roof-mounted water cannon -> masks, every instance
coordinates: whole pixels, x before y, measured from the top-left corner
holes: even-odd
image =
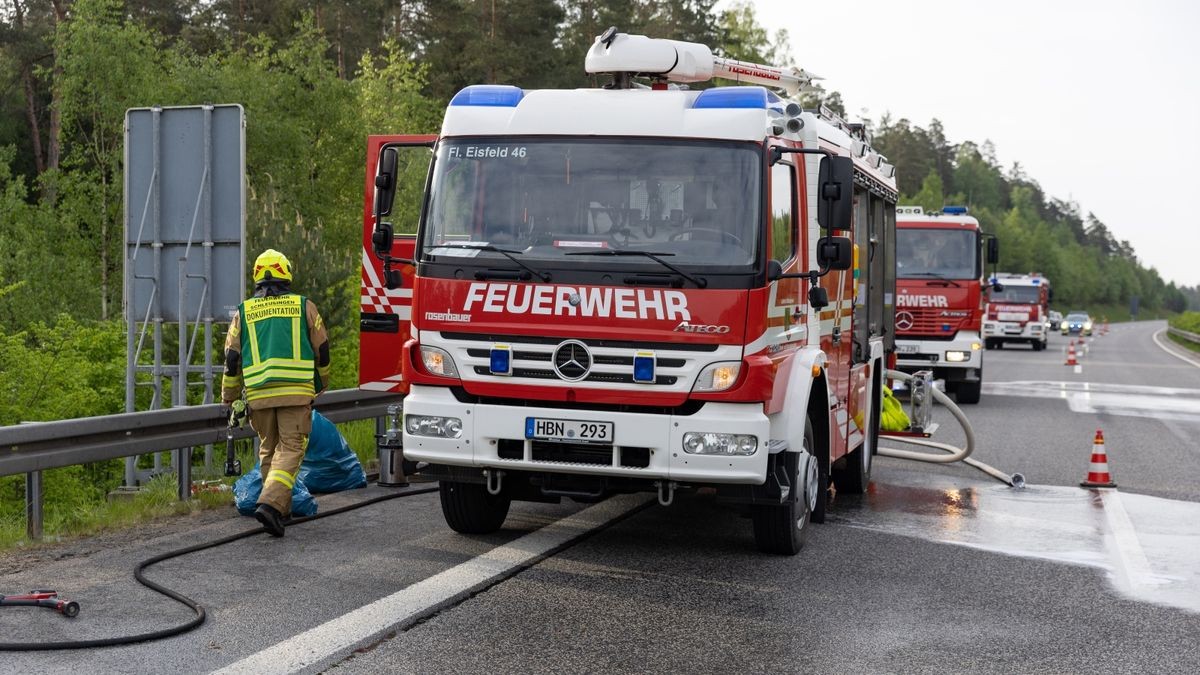
[[[700,82],[718,78],[779,88],[791,96],[812,87],[812,82],[821,78],[798,68],[762,65],[714,56],[709,48],[702,44],[619,33],[615,27],[611,27],[596,39],[585,58],[585,71],[591,74],[613,74],[618,88],[628,88],[630,78],[637,75],[653,77],[681,83]]]

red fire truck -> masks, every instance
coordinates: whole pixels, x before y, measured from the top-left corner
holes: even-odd
[[[597,500],[615,492],[652,491],[665,506],[680,491],[714,487],[718,498],[749,510],[758,548],[792,555],[802,546],[810,523],[824,520],[830,479],[844,492],[864,491],[876,442],[884,355],[892,351],[895,171],[871,146],[862,126],[849,124],[824,110],[804,110],[771,89],[795,95],[812,79],[806,72],[723,60],[702,45],[623,34],[610,29],[588,50],[586,69],[611,83],[600,89],[526,91],[513,86],[471,85],[451,99],[438,137],[376,136],[369,137],[363,254],[361,383],[364,388],[407,392],[403,408],[403,455],[440,480],[443,515],[455,531],[478,534],[500,528],[513,501]],[[426,174],[424,194],[396,198],[412,168],[414,152]],[[715,77],[761,84],[691,90],[679,85]],[[390,220],[417,233],[398,236]]]
[[[995,285],[989,290],[987,310],[983,331],[986,349],[1002,348],[1005,343],[1028,343],[1035,352],[1045,349],[1048,341],[1048,304],[1054,297],[1049,279],[1037,273],[1025,274],[1002,273],[994,277]]]
[[[979,403],[983,378],[983,361],[981,327],[984,312],[983,289],[986,284],[984,261],[995,263],[998,258],[998,240],[982,234],[977,220],[967,214],[966,207],[948,206],[935,213],[925,213],[921,207],[901,206],[897,210],[896,366],[907,373],[931,369],[935,378],[944,380],[947,390],[954,393],[958,402],[964,404]]]

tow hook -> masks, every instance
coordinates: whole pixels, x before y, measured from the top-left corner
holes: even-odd
[[[674,481],[656,481],[655,484],[658,489],[658,501],[663,507],[670,506],[673,502],[674,494],[677,483]]]
[[[484,474],[486,479],[486,486],[488,494],[495,496],[499,495],[502,490],[502,479],[505,472],[498,470],[484,470]]]

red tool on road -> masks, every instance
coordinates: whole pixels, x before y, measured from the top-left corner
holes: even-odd
[[[49,590],[35,590],[27,594],[17,595],[0,595],[0,607],[13,606],[27,606],[42,607],[55,610],[69,618],[77,616],[80,610],[79,604],[74,601],[66,601],[59,598],[57,591]]]

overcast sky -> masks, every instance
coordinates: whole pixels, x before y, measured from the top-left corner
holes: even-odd
[[[1161,0],[1114,2],[1107,0],[857,0],[847,3],[794,0],[754,0],[758,21],[771,30],[787,28],[797,65],[824,77],[827,87],[841,92],[851,119],[866,114],[877,121],[884,111],[926,127],[932,118],[941,119],[950,142],[993,140],[1005,169],[1015,161],[1052,196],[1074,200],[1107,224],[1116,239],[1129,239],[1142,263],[1156,268],[1165,280],[1188,286],[1200,285],[1200,56],[1200,2]]]

